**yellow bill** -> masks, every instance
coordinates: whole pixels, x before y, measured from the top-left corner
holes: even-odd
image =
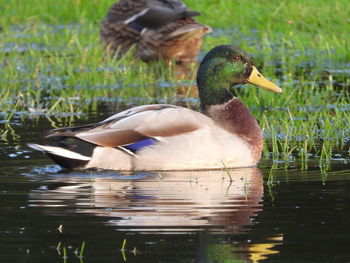
[[[260,87],[274,92],[281,93],[282,93],[282,89],[267,79],[257,70],[255,66],[253,66],[253,69],[251,74],[247,80],[250,83]]]

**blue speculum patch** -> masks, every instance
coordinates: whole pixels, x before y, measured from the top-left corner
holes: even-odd
[[[155,144],[156,140],[152,138],[147,138],[149,139],[146,139],[136,142],[135,143],[124,146],[123,147],[133,152],[135,152],[147,146],[150,146]]]

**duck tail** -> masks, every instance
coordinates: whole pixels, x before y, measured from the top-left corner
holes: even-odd
[[[28,143],[27,146],[35,150],[41,151],[46,153],[53,161],[62,167],[69,169],[75,169],[84,168],[88,163],[91,159],[91,157],[60,147],[36,144]]]

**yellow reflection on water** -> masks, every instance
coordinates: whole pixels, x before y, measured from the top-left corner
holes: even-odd
[[[280,252],[277,250],[272,249],[277,245],[278,245],[282,244],[283,240],[283,235],[279,235],[267,239],[271,241],[271,243],[267,243],[253,244],[249,247],[250,257],[251,261],[255,263],[259,262],[259,261],[267,259],[269,255],[277,254]]]

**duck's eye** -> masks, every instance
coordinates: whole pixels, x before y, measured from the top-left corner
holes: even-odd
[[[241,61],[242,59],[243,58],[239,55],[237,55],[232,58],[237,61]]]

